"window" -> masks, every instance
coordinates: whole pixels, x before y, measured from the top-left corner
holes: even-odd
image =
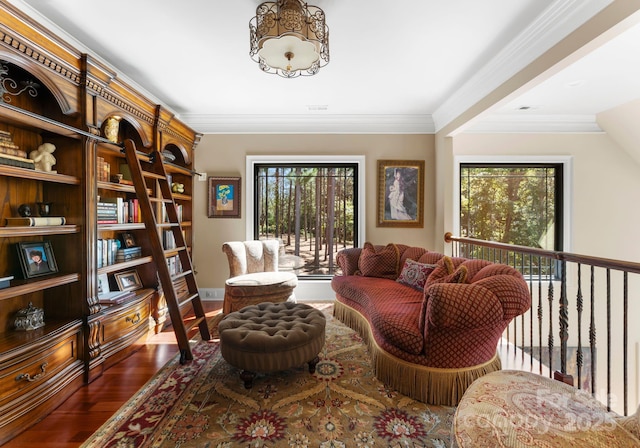
[[[280,270],[293,269],[299,277],[312,278],[324,278],[335,273],[335,256],[340,249],[357,246],[359,225],[358,202],[358,163],[313,163],[271,162],[253,164],[253,239],[277,238],[281,240]]]
[[[563,163],[460,163],[460,236],[551,250],[563,250],[563,190]]]

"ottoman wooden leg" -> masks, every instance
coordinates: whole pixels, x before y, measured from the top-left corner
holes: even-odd
[[[317,363],[319,362],[319,358],[317,355],[313,360],[309,361],[309,371],[311,374],[315,373]]]
[[[252,372],[244,370],[240,373],[240,377],[244,383],[245,388],[247,389],[251,389],[253,380],[255,378],[256,374]]]

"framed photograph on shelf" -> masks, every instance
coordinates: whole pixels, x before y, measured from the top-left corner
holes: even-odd
[[[108,278],[107,274],[98,274],[97,279],[97,283],[98,295],[101,295],[106,294],[111,292],[110,289]]]
[[[424,173],[425,165],[423,160],[378,160],[377,179],[377,227],[423,227],[424,179]]]
[[[46,275],[58,272],[58,268],[56,263],[51,245],[49,241],[44,241],[40,242],[23,242],[17,243],[18,256],[23,274],[25,278],[31,278],[43,275]]]
[[[216,177],[212,176],[208,178],[208,218],[241,218],[240,208],[241,196],[240,177]]]
[[[125,271],[113,274],[119,290],[122,291],[133,291],[142,288],[142,284],[140,278],[136,270],[132,270],[128,271]]]
[[[123,247],[126,248],[136,247],[136,242],[134,237],[132,233],[126,232],[120,233],[120,237]]]

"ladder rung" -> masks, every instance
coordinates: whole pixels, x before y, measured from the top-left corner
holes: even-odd
[[[181,278],[186,277],[186,276],[191,274],[192,272],[191,270],[187,270],[183,272],[177,274],[172,277],[172,281],[174,281]]]
[[[161,174],[156,173],[148,171],[141,171],[141,173],[144,177],[153,179],[162,180],[166,180],[166,177]]]
[[[164,253],[166,258],[174,256],[179,254],[179,252],[188,250],[187,247],[183,246],[182,247],[178,247],[170,249],[165,250],[165,252]]]
[[[157,228],[171,228],[178,227],[181,225],[178,223],[168,223],[162,222],[164,223],[160,223],[156,224]]]
[[[197,293],[190,296],[181,302],[179,303],[179,307],[181,308],[188,303],[194,300],[198,295]]]
[[[196,318],[186,323],[188,325],[185,325],[185,329],[187,333],[197,326],[205,320],[205,319],[204,315],[203,317]]]

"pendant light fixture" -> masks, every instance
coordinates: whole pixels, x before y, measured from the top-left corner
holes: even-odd
[[[265,2],[259,5],[256,11],[256,16],[252,18],[249,24],[250,28],[250,55],[253,60],[258,63],[261,70],[288,78],[314,75],[329,62],[329,50],[328,31],[323,10],[315,6],[309,5],[299,0],[279,0],[275,2]]]

